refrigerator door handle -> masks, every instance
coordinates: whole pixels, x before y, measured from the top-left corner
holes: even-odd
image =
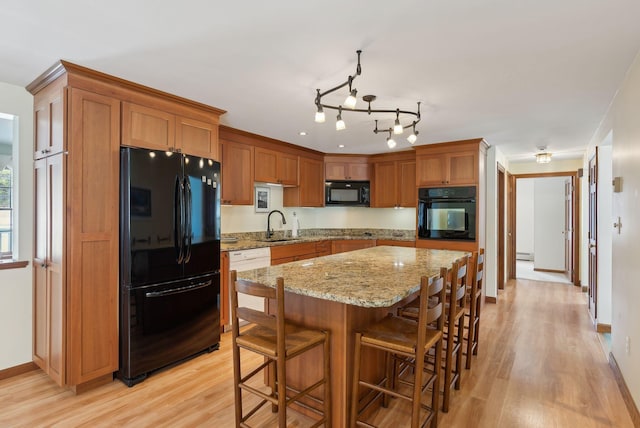
[[[184,260],[185,264],[189,262],[191,257],[192,235],[192,194],[190,181],[188,176],[184,178],[185,200],[185,228],[186,248]]]
[[[213,281],[209,280],[209,281],[202,282],[194,284],[187,286],[170,289],[157,292],[148,292],[144,295],[149,298],[160,297],[188,292],[207,287],[211,285]]]
[[[183,247],[183,195],[182,182],[178,176],[176,176],[174,194],[174,245],[176,252],[176,261],[180,264],[184,260]]]

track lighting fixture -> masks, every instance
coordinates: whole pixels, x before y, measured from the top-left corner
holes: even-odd
[[[341,115],[343,106],[349,109],[348,111],[371,114],[374,113],[390,113],[395,114],[395,121],[387,127],[378,128],[378,120],[375,120],[375,127],[373,131],[376,135],[380,132],[389,132],[389,136],[387,139],[387,145],[391,148],[395,147],[396,143],[391,137],[391,133],[398,135],[403,133],[405,128],[412,128],[412,134],[408,137],[408,141],[412,144],[416,143],[418,133],[415,129],[416,124],[420,122],[421,118],[420,111],[420,102],[417,102],[417,111],[410,111],[397,109],[371,109],[371,103],[376,99],[376,95],[365,95],[361,98],[368,104],[367,108],[357,109],[355,108],[357,100],[357,90],[352,87],[353,82],[357,76],[361,75],[361,69],[360,58],[362,51],[358,49],[357,54],[357,65],[355,74],[349,76],[345,82],[333,88],[323,92],[318,88],[315,100],[316,109],[316,114],[315,121],[319,123],[325,122],[324,108],[338,110],[336,126],[336,130],[342,130],[346,128],[345,123]],[[348,86],[349,93],[343,105],[331,105],[322,102],[323,97],[345,87]],[[413,116],[414,120],[409,124],[403,126],[400,115],[407,116]]]

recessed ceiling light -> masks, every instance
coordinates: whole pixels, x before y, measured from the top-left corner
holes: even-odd
[[[305,131],[300,131],[299,134],[301,136],[306,136],[307,134],[307,132]]]
[[[339,143],[338,148],[343,148],[346,146],[344,144],[340,144]]]

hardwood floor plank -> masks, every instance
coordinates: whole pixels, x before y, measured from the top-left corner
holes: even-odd
[[[450,412],[439,414],[440,427],[570,427],[634,427],[598,338],[590,322],[585,299],[579,288],[566,284],[519,280],[509,282],[495,304],[485,304],[482,309],[479,352],[470,371],[463,370],[462,389],[454,392]],[[23,427],[46,426],[75,427],[81,426],[102,427],[123,426],[152,427],[234,427],[234,404],[230,334],[226,333],[221,338],[221,350],[199,356],[178,366],[156,373],[131,389],[117,380],[77,396],[59,387],[38,369],[0,381],[0,427]],[[373,419],[383,427],[400,428],[409,418],[408,406],[393,399],[390,407],[379,411]],[[275,427],[276,419],[267,405],[252,420],[257,427]],[[293,411],[288,412],[289,427],[307,427],[311,420]],[[259,364],[260,356],[242,353],[244,365]],[[244,404],[255,403],[255,398],[247,396]]]

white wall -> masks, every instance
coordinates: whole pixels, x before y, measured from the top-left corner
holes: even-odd
[[[18,189],[16,205],[19,213],[15,226],[18,234],[17,251],[17,259],[30,261],[32,256],[33,218],[33,98],[24,88],[0,82],[0,112],[18,116],[18,135],[19,143],[13,159],[17,158],[18,172],[16,183]],[[0,370],[28,362],[32,360],[32,269],[30,265],[25,268],[0,271]]]
[[[552,172],[560,172],[577,171],[578,169],[583,167],[583,162],[582,158],[561,160],[552,158],[551,162],[546,164],[539,164],[534,161],[530,162],[510,162],[509,167],[509,172],[512,174],[547,173]]]
[[[282,210],[288,223],[283,227],[279,216],[275,214],[271,216],[271,225],[274,230],[290,230],[293,211],[298,218],[301,229],[325,228],[351,228],[392,229],[415,230],[416,224],[416,211],[412,208],[398,209],[388,208],[340,207],[310,208],[283,208],[283,188],[278,186],[271,186],[271,209]],[[256,213],[253,206],[223,206],[221,213],[221,228],[223,233],[266,231],[267,219],[267,213]]]
[[[534,269],[565,271],[565,245],[564,241],[565,215],[565,205],[564,188],[566,177],[548,177],[534,180]]]
[[[640,72],[640,55],[638,55],[618,91],[590,144],[595,146],[605,139],[608,133],[612,132],[612,173],[614,177],[622,177],[622,191],[612,195],[612,210],[613,218],[620,217],[622,222],[621,234],[612,233],[612,351],[636,405],[640,407],[640,364],[637,363],[640,356],[640,311],[638,307],[640,300],[640,288],[637,283],[640,276],[640,264],[637,259],[640,252],[640,225],[638,213],[640,212],[640,150],[638,150],[640,137]],[[630,344],[630,352],[626,353],[625,342],[628,336]]]
[[[531,178],[523,178],[516,181],[517,190],[516,191],[516,253],[534,254],[534,185],[535,179]]]

